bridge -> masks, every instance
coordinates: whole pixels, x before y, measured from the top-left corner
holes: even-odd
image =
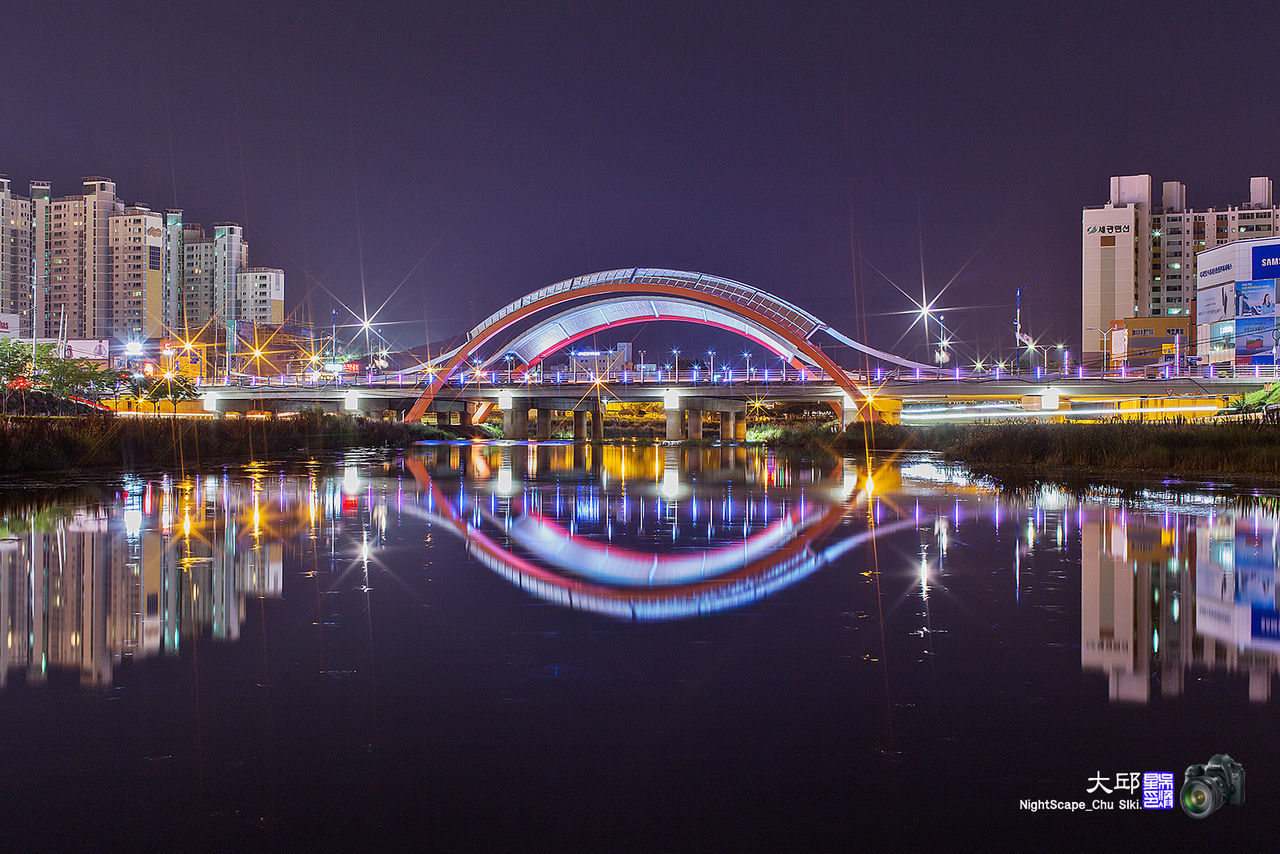
[[[470,330],[461,342],[408,371],[386,376],[367,375],[347,384],[299,380],[208,389],[203,400],[208,411],[285,410],[313,406],[416,421],[428,414],[480,423],[496,408],[503,413],[505,436],[529,438],[529,412],[535,411],[533,435],[548,439],[554,413],[573,413],[574,438],[586,439],[588,417],[593,438],[603,437],[603,413],[612,402],[661,403],[667,413],[667,439],[700,438],[705,414],[719,418],[721,438],[743,438],[748,411],[765,403],[800,402],[829,404],[844,426],[855,420],[937,420],[970,417],[1029,417],[1076,418],[1197,416],[1219,410],[1230,396],[1259,388],[1266,380],[1258,372],[1224,375],[1159,372],[1086,376],[1082,368],[1072,375],[978,373],[921,364],[858,342],[796,305],[750,285],[702,273],[648,268],[631,268],[590,274],[547,285],[503,306]],[[687,322],[735,332],[777,355],[778,365],[735,370],[663,368],[645,371],[615,370],[600,374],[545,370],[543,360],[581,339],[604,330],[653,321]]]

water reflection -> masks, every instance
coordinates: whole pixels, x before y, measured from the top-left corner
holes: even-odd
[[[1188,674],[1220,672],[1247,674],[1249,699],[1259,702],[1270,700],[1272,674],[1280,668],[1280,620],[1276,602],[1277,534],[1280,519],[1269,514],[1220,508],[1206,516],[1138,514],[1107,507],[1086,522],[1082,546],[1081,619],[1081,662],[1084,669],[1105,671],[1112,701],[1148,702],[1155,684],[1164,698],[1182,694]]]
[[[1250,700],[1267,702],[1280,660],[1280,625],[1276,589],[1280,519],[1273,505],[1242,505],[1214,492],[1097,491],[1081,497],[1048,486],[1012,495],[923,459],[877,469],[872,477],[861,460],[787,455],[743,447],[597,446],[546,443],[429,445],[393,461],[354,456],[336,465],[189,478],[125,478],[116,485],[61,498],[33,495],[11,500],[0,521],[0,680],[39,684],[60,674],[89,686],[109,686],[124,662],[181,654],[197,637],[235,643],[255,607],[265,616],[300,578],[316,587],[314,623],[323,632],[343,629],[343,609],[370,620],[369,596],[380,574],[401,599],[422,599],[426,565],[470,584],[497,573],[516,597],[624,620],[674,620],[755,606],[826,568],[845,582],[841,605],[803,594],[793,601],[816,616],[828,611],[874,622],[882,638],[857,658],[874,661],[918,648],[931,667],[945,666],[946,656],[973,657],[1016,621],[1037,639],[996,638],[1019,646],[1019,664],[1031,668],[1055,649],[1079,647],[1080,670],[1104,677],[1110,701],[1136,703],[1181,696],[1196,682],[1247,680]],[[324,635],[328,652],[354,641]]]
[[[706,614],[747,605],[796,582],[873,537],[910,526],[901,520],[880,531],[850,513],[867,500],[866,474],[848,461],[796,464],[773,454],[740,446],[707,448],[544,445],[443,447],[406,463],[430,501],[417,515],[461,537],[476,560],[535,597],[567,607],[636,620],[666,620]],[[839,538],[830,534],[847,522]]]
[[[72,500],[26,507],[4,514],[0,536],[0,686],[17,673],[29,683],[43,683],[53,671],[71,673],[88,686],[110,685],[115,666],[126,659],[177,654],[184,639],[206,632],[218,640],[236,641],[245,620],[247,599],[281,597],[286,546],[309,530],[308,501],[299,499],[300,483],[206,477],[177,483],[168,477],[148,481],[127,477],[119,489],[91,492]]]

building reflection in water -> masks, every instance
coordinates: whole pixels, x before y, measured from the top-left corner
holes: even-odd
[[[1272,675],[1280,668],[1280,620],[1276,601],[1277,541],[1280,519],[1270,513],[1216,507],[1206,515],[1177,513],[1153,515],[1106,507],[1085,522],[1082,540],[1081,667],[1106,672],[1112,701],[1146,703],[1151,697],[1154,682],[1163,697],[1182,695],[1189,674],[1221,672],[1247,674],[1249,699],[1261,703],[1270,699]]]
[[[279,597],[282,592],[284,544],[310,524],[307,501],[280,501],[284,482],[206,477],[187,481],[127,479],[118,492],[75,507],[54,506],[7,514],[0,546],[0,687],[19,671],[28,683],[41,683],[58,671],[77,674],[82,685],[106,686],[121,660],[176,654],[182,642],[206,631],[218,640],[238,640],[249,597]]]
[[[878,470],[870,497],[867,471],[851,459],[802,460],[757,448],[470,443],[429,446],[408,454],[402,466],[348,464],[334,471],[309,463],[301,476],[253,471],[242,477],[127,479],[119,490],[0,513],[0,686],[15,680],[37,685],[61,673],[93,686],[109,685],[122,661],[174,655],[194,638],[237,641],[252,598],[281,598],[286,566],[333,592],[342,586],[368,595],[370,567],[380,573],[387,526],[425,525],[432,549],[445,532],[464,544],[466,556],[529,595],[564,606],[627,620],[676,619],[743,607],[784,589],[877,538],[902,537],[878,553],[910,556],[925,638],[941,631],[929,599],[971,569],[974,578],[989,576],[993,559],[1010,570],[997,607],[1047,607],[1046,620],[1080,596],[1080,666],[1106,675],[1112,701],[1141,703],[1184,694],[1189,679],[1242,673],[1252,701],[1267,702],[1280,658],[1276,581],[1280,519],[1269,509],[1240,510],[1213,496],[1146,496],[1124,507],[1108,494],[1084,501],[1050,488],[1012,498],[927,461]],[[867,556],[853,565],[870,584],[873,568]],[[1075,544],[1079,543],[1079,588],[1075,589]]]

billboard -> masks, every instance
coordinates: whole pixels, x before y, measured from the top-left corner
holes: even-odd
[[[0,314],[0,337],[11,338],[15,338],[19,337],[19,314]]]
[[[67,341],[62,346],[60,355],[66,358],[80,358],[98,361],[106,361],[109,353],[109,339],[72,339]]]
[[[1275,317],[1270,317],[1238,317],[1235,322],[1236,341],[1235,364],[1240,365],[1274,365],[1274,351],[1276,344]]]
[[[1280,275],[1280,244],[1272,244],[1252,247],[1252,275],[1254,279],[1275,278]]]
[[[1220,322],[1235,317],[1236,301],[1234,290],[1231,285],[1220,285],[1199,291],[1196,298],[1197,324],[1208,324]]]
[[[1235,286],[1236,306],[1236,317],[1241,319],[1253,317],[1275,317],[1276,279],[1237,282]]]
[[[1196,287],[1202,289],[1232,281],[1236,278],[1234,264],[1229,252],[1234,251],[1234,247],[1221,247],[1229,251],[1220,253],[1217,249],[1202,253],[1197,256],[1197,272]]]

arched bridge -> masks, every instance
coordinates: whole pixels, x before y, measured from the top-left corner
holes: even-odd
[[[493,313],[469,332],[466,341],[423,366],[428,378],[426,390],[405,416],[408,421],[418,420],[453,375],[476,359],[480,368],[511,355],[530,367],[557,350],[605,328],[659,320],[692,322],[736,332],[781,356],[798,369],[813,368],[844,391],[845,403],[867,420],[874,415],[863,389],[821,346],[823,336],[878,361],[912,369],[931,368],[867,346],[840,333],[804,309],[754,286],[704,273],[646,268],[630,268],[593,273],[548,285],[514,301]]]

